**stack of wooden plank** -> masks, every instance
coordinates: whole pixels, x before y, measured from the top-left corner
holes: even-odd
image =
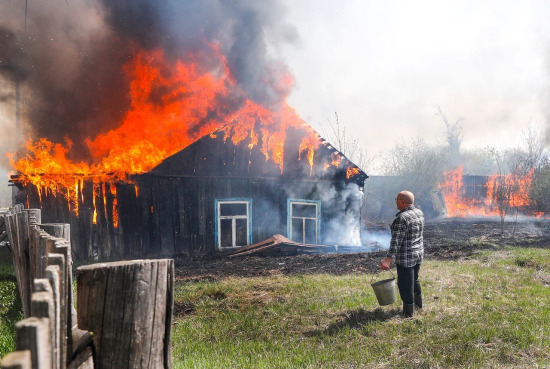
[[[268,256],[294,255],[303,254],[314,254],[333,253],[337,252],[342,253],[373,251],[370,247],[354,246],[339,246],[323,245],[298,243],[287,238],[279,234],[277,234],[265,240],[255,244],[243,247],[230,253],[228,257],[248,256],[246,255]]]
[[[228,256],[232,257],[243,256],[252,254],[261,256],[272,255],[286,255],[307,254],[331,252],[337,251],[334,246],[330,246],[306,244],[297,243],[279,234],[277,234],[267,239],[255,244],[243,247],[233,252]]]

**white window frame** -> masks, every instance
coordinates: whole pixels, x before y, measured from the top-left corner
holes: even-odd
[[[306,235],[306,231],[305,220],[315,220],[315,244],[319,243],[320,226],[319,222],[320,216],[320,208],[321,206],[320,201],[310,200],[288,199],[288,219],[287,224],[288,234],[288,238],[292,240],[293,231],[292,226],[293,222],[291,221],[294,219],[302,219],[302,238],[301,243],[305,243]],[[315,206],[315,217],[299,217],[293,215],[293,205],[304,205]],[[294,240],[296,242],[300,242],[295,240]]]
[[[251,208],[250,210],[251,202],[249,199],[223,199],[219,200],[216,200],[216,223],[217,243],[218,249],[222,250],[239,248],[251,244]],[[222,247],[221,240],[221,219],[232,219],[232,245],[228,246]],[[229,204],[246,204],[246,215],[241,215],[221,216],[220,210],[222,205],[226,205]],[[246,219],[247,227],[247,232],[246,236],[247,244],[245,245],[236,245],[236,219]]]

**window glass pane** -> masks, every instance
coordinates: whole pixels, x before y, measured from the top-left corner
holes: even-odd
[[[245,203],[221,203],[220,206],[220,216],[225,216],[246,215],[247,213],[247,204]]]
[[[316,229],[315,224],[316,226],[316,220],[305,219],[305,243],[314,244],[318,243],[317,242],[316,237]]]
[[[236,219],[236,246],[243,246],[248,244],[247,231],[247,219]]]
[[[220,242],[221,242],[220,246],[223,247],[231,247],[232,245],[232,219],[221,219],[220,222]]]
[[[297,242],[302,243],[304,242],[303,237],[303,222],[301,218],[295,219],[297,218],[293,218],[292,221],[292,233],[291,238],[292,240]]]
[[[316,218],[316,204],[299,204],[293,203],[292,206],[292,216],[295,217],[307,217]]]

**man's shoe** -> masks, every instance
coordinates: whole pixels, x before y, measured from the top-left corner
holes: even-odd
[[[414,304],[416,308],[420,311],[422,311],[423,306],[422,303],[422,295],[415,295],[414,298]]]
[[[414,304],[405,304],[403,308],[403,315],[405,318],[409,318],[413,316],[414,310]]]

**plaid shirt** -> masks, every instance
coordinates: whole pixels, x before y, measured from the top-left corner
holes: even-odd
[[[423,258],[423,238],[424,216],[421,210],[412,205],[398,212],[391,226],[391,234],[392,236],[387,257],[395,258],[395,263],[403,267],[412,267],[422,262]]]

